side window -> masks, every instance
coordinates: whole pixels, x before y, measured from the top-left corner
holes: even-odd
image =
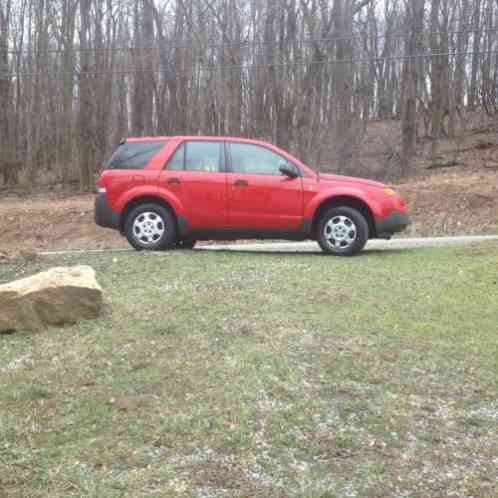
[[[238,143],[230,143],[232,171],[236,173],[247,174],[264,175],[281,176],[282,174],[279,170],[280,166],[289,164],[285,158],[269,150],[264,147],[252,144]]]
[[[179,148],[175,152],[171,158],[168,162],[166,168],[167,170],[178,171],[184,169],[185,149],[185,144],[181,144]]]
[[[218,172],[221,171],[220,164],[221,153],[222,147],[222,143],[218,142],[204,141],[191,141],[186,143],[186,152],[185,169],[189,171],[214,172]]]
[[[163,140],[159,141],[147,141],[125,142],[120,145],[114,153],[106,165],[105,169],[144,169],[151,160],[163,147],[167,142]]]

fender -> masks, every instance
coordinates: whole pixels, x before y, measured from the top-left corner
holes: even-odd
[[[180,200],[170,191],[166,189],[156,187],[152,188],[149,186],[137,186],[123,193],[119,198],[116,204],[116,209],[121,213],[129,203],[138,198],[143,197],[155,197],[165,202],[170,205],[176,215],[184,215],[185,211],[184,207]]]
[[[383,213],[382,205],[374,199],[368,195],[361,189],[349,186],[338,186],[322,191],[316,196],[311,201],[305,208],[305,214],[304,212],[305,219],[313,219],[317,211],[323,203],[331,200],[336,197],[341,197],[345,196],[354,198],[360,200],[370,208],[375,218],[382,217]]]

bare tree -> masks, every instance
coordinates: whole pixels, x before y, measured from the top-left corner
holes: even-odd
[[[89,41],[90,23],[90,14],[91,0],[80,0],[80,24],[79,39],[81,50],[81,73],[79,79],[79,92],[78,131],[78,142],[80,185],[82,190],[89,190],[91,186],[94,169],[94,139],[93,128],[94,112],[91,77],[88,73],[90,72],[90,45]]]
[[[398,119],[402,134],[389,145],[393,150],[401,143],[401,169],[408,172],[415,156],[418,125],[424,123],[426,133],[433,141],[433,159],[437,158],[439,140],[446,135],[454,138],[465,125],[466,107],[491,114],[498,111],[498,65],[497,0],[150,0],[1,0],[0,11],[0,162],[12,164],[21,159],[27,181],[78,181],[81,189],[91,189],[94,170],[125,135],[135,135],[199,133],[245,135],[267,139],[299,153],[305,160],[346,173],[354,173],[362,141],[371,119]],[[4,183],[17,181],[17,175],[0,175]]]
[[[420,37],[416,34],[421,32],[423,28],[425,5],[425,0],[408,0],[406,3],[406,24],[409,31],[410,35],[406,42],[406,57],[404,61],[403,74],[403,92],[402,115],[402,171],[407,172],[410,168],[415,151],[417,135],[417,100],[419,80],[421,74],[420,65],[420,60],[416,55],[420,53]]]
[[[11,102],[11,80],[9,72],[9,61],[8,46],[11,9],[11,0],[9,0],[4,4],[0,2],[0,108],[2,112],[0,115],[0,161],[5,161],[10,157],[11,139],[10,127],[13,120]]]

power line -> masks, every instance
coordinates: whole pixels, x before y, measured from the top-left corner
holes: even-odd
[[[335,59],[330,59],[306,61],[300,61],[281,63],[257,64],[219,65],[199,65],[172,71],[167,68],[127,68],[119,70],[61,71],[6,73],[0,73],[0,78],[33,77],[54,76],[58,77],[69,76],[79,77],[84,76],[115,75],[158,73],[176,74],[206,72],[212,72],[238,70],[250,70],[317,65],[327,65],[364,63],[401,60],[424,59],[430,59],[440,57],[448,57],[494,55],[498,55],[498,50],[487,50],[484,51],[450,52],[427,54],[417,54],[367,58]]]
[[[186,43],[166,42],[166,45],[162,46],[130,47],[111,47],[75,48],[68,50],[60,48],[32,50],[27,49],[21,50],[12,50],[6,51],[10,55],[30,54],[34,55],[45,54],[62,54],[68,52],[76,53],[101,52],[130,52],[153,51],[160,52],[175,49],[202,49],[232,47],[238,47],[243,48],[255,46],[280,45],[291,45],[324,43],[328,43],[342,41],[386,39],[405,39],[413,36],[418,37],[428,37],[448,35],[471,34],[481,33],[498,32],[498,28],[482,28],[480,29],[465,29],[442,31],[407,33],[379,34],[375,35],[352,35],[332,37],[312,38],[303,38],[299,39],[278,41],[279,40],[260,40],[228,42],[212,42],[195,44],[193,43]]]

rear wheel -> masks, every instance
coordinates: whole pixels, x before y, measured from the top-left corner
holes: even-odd
[[[161,206],[156,204],[143,204],[134,208],[127,217],[125,224],[125,230],[126,236],[130,244],[137,250],[160,250],[170,248],[176,239],[176,224],[173,216],[168,210]]]
[[[318,230],[317,237],[318,242],[324,252],[342,256],[351,256],[357,254],[365,247],[369,233],[368,224],[365,218],[361,213],[354,209],[349,207],[335,207],[327,210],[320,218],[317,229]]]

